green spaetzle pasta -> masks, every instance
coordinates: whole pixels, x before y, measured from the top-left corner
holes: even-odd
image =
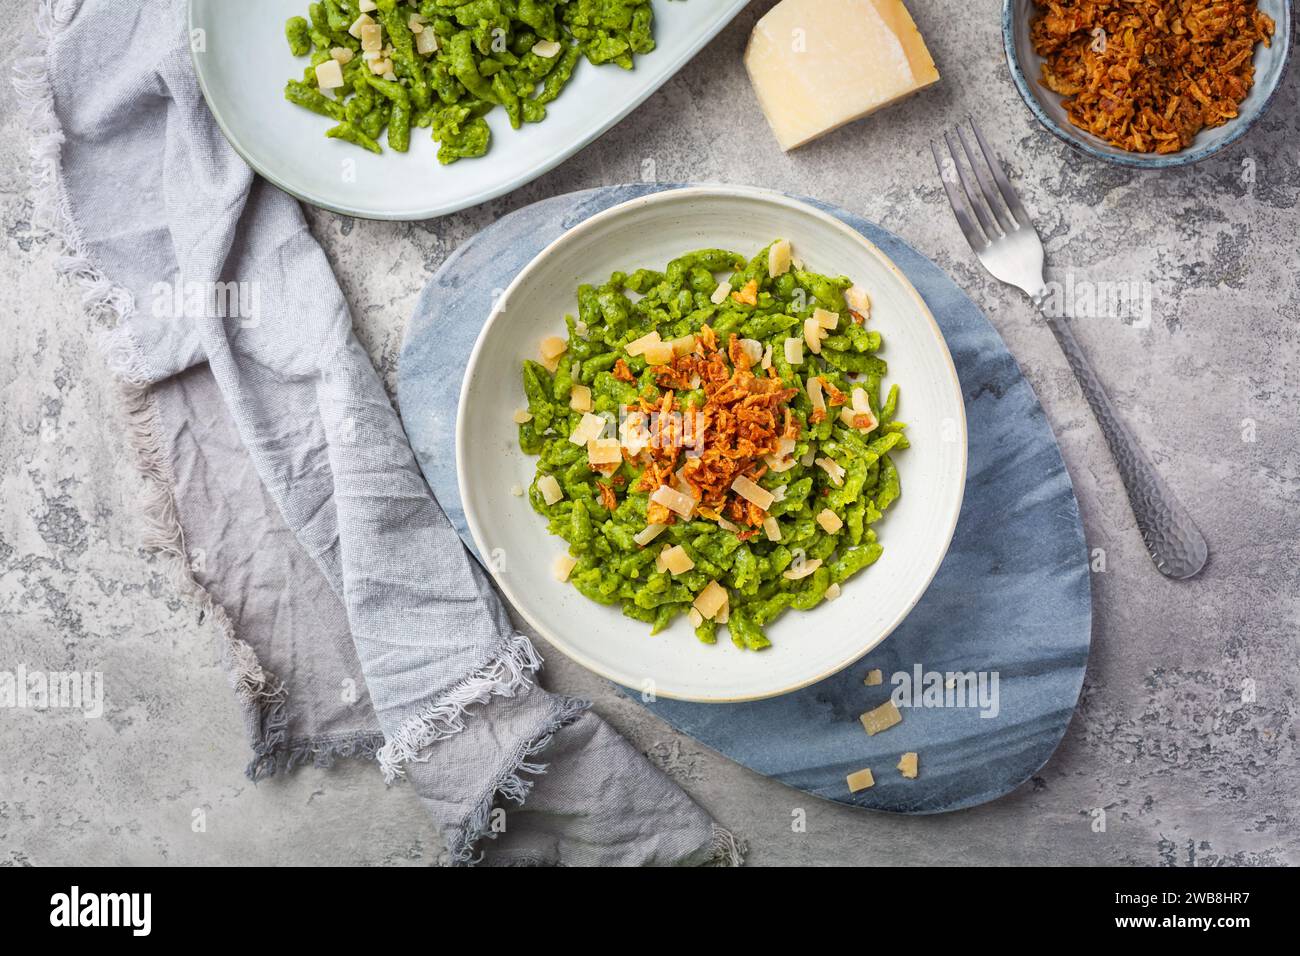
[[[514,130],[543,120],[583,56],[594,66],[610,62],[631,70],[635,57],[654,50],[652,0],[323,0],[309,4],[306,17],[294,16],[285,23],[285,35],[292,55],[311,58],[301,80],[291,80],[285,91],[286,100],[339,122],[326,134],[374,152],[386,130],[388,146],[398,152],[408,151],[411,127],[430,129],[442,165],[486,154],[492,136],[485,116],[500,107]],[[343,85],[338,87],[338,76],[319,78],[315,70],[333,58],[343,67]]]
[[[578,286],[576,316],[565,316],[567,337],[544,340],[540,360],[523,363],[524,408],[517,413],[520,447],[538,459],[528,501],[569,548],[556,567],[581,594],[660,631],[685,614],[701,643],[713,644],[722,625],[739,648],[758,650],[771,645],[764,628],[788,609],[806,611],[838,595],[841,586],[884,554],[873,526],[902,493],[894,456],[907,447],[896,384],[881,398],[881,380],[887,373],[879,331],[867,328],[871,300],[848,278],[816,274],[793,264],[789,242],[778,240],[748,259],[722,248],[692,251],[657,269],[614,274],[605,284]],[[708,426],[692,438],[691,424],[699,414]]]

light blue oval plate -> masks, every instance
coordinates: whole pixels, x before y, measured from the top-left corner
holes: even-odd
[[[1089,564],[1076,499],[1053,433],[1027,380],[984,314],[939,268],[890,233],[848,212],[813,202],[858,230],[892,258],[922,295],[944,333],[961,381],[970,433],[968,475],[963,506],[950,550],[925,596],[887,641],[838,675],[789,695],[745,704],[708,704],[642,699],[649,709],[693,737],[747,767],[815,795],[871,809],[915,814],[949,811],[989,801],[1018,787],[1046,762],[1064,734],[1079,695],[1091,639]],[[473,549],[460,505],[454,456],[455,416],[464,367],[493,299],[528,262],[564,230],[613,205],[672,185],[630,185],[585,191],[545,200],[500,219],[448,258],[418,301],[400,358],[398,389],[402,416],[425,476],[463,540]],[[902,723],[872,737],[865,734],[858,715],[888,700],[893,693],[901,700]],[[873,771],[876,786],[851,795],[844,777],[866,767]],[[895,769],[902,752],[919,753],[920,775],[909,781]],[[501,382],[503,408],[510,408],[518,382]],[[882,670],[882,685],[864,686],[864,676],[872,669]]]

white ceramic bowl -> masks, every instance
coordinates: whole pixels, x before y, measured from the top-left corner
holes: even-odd
[[[720,186],[671,190],[623,203],[580,223],[544,250],[513,281],[489,316],[470,358],[460,398],[456,439],[458,478],[469,528],[503,592],[526,619],[556,647],[591,670],[623,685],[665,697],[710,702],[751,700],[787,693],[831,675],[863,656],[887,637],[924,593],[948,549],[961,505],[966,471],[966,425],[961,391],[949,352],[932,315],[907,279],[874,245],[837,219],[781,194],[744,187]],[[912,448],[896,456],[904,493],[876,528],[885,549],[881,560],[845,584],[842,597],[807,612],[788,611],[767,629],[774,646],[759,652],[739,650],[724,635],[715,646],[701,645],[684,619],[653,638],[645,624],[623,617],[618,607],[600,606],[553,578],[552,564],[566,546],[511,486],[531,484],[536,459],[521,452],[510,412],[524,404],[519,372],[523,359],[535,357],[541,337],[564,332],[563,315],[576,312],[575,290],[581,282],[603,283],[613,271],[662,266],[688,249],[721,246],[749,256],[776,237],[788,238],[811,270],[848,275],[868,290],[873,300],[871,323],[884,337],[891,382],[901,384],[900,419],[908,422]]]
[[[655,50],[637,59],[634,71],[580,62],[568,87],[551,103],[546,121],[512,131],[502,109],[494,110],[487,119],[494,139],[488,155],[441,167],[428,129],[413,129],[409,152],[378,155],[324,135],[333,122],[284,100],[285,81],[301,76],[308,60],[291,56],[283,33],[286,18],[307,15],[309,0],[190,0],[189,13],[195,71],[207,104],[232,147],[264,178],[306,202],[347,215],[373,219],[416,220],[439,216],[492,199],[525,184],[568,158],[623,118],[677,72],[744,7],[747,0],[697,0],[655,4]]]

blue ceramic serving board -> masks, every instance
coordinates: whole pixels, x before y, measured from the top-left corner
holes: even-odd
[[[951,811],[995,799],[1023,783],[1047,761],[1065,732],[1079,695],[1090,645],[1091,615],[1087,551],[1072,485],[1044,412],[1013,357],[981,311],[940,269],[897,237],[860,217],[816,201],[812,202],[864,234],[895,262],[924,297],[944,333],[964,390],[969,434],[969,466],[964,502],[951,548],[929,590],[901,626],[874,651],[836,676],[779,698],[740,704],[703,704],[666,700],[643,702],[650,710],[699,741],[757,772],[818,796],[870,809],[915,814]],[[491,302],[532,258],[567,229],[617,203],[674,186],[639,184],[583,191],[538,202],[495,222],[448,258],[420,296],[400,357],[398,388],[402,417],[423,471],[443,508],[471,550],[455,469],[455,418],[463,373]],[[901,724],[874,736],[865,734],[858,715],[908,689]],[[864,767],[873,770],[875,787],[850,795],[844,777]],[[894,766],[906,750],[919,753],[919,778],[905,780]],[[974,673],[985,694],[966,693],[967,681],[949,676]],[[864,674],[879,667],[885,683],[865,687]]]

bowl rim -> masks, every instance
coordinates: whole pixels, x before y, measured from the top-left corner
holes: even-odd
[[[725,696],[697,697],[655,687],[658,697],[704,703],[735,703],[774,698],[807,687],[842,671],[883,643],[906,618],[927,591],[950,548],[963,503],[968,467],[968,436],[964,394],[945,337],[923,298],[899,267],[882,250],[855,229],[825,211],[780,192],[757,187],[720,184],[674,188],[627,200],[596,214],[569,229],[546,246],[522,269],[497,299],[479,334],[466,366],[457,403],[456,440],[456,475],[462,489],[470,487],[465,463],[468,438],[465,426],[470,380],[475,374],[491,330],[515,291],[558,250],[609,221],[646,206],[717,196],[734,197],[779,205],[817,219],[855,241],[892,273],[905,294],[909,295],[937,341],[959,413],[959,471],[956,496],[943,535],[943,542],[908,600],[891,621],[867,643],[815,675],[774,690]],[[623,686],[632,686],[636,676],[619,673],[596,662],[534,617],[527,603],[519,600],[509,580],[489,564],[489,572],[511,605],[544,638],[571,659],[596,674]],[[465,519],[479,553],[489,554],[471,497],[462,495]]]
[[[1292,0],[1280,0],[1283,14],[1276,19],[1277,27],[1273,36],[1273,46],[1281,42],[1282,62],[1273,84],[1254,113],[1247,117],[1238,116],[1234,122],[1236,126],[1222,140],[1199,148],[1187,148],[1171,154],[1117,153],[1104,152],[1082,136],[1087,135],[1071,126],[1067,130],[1045,112],[1030,87],[1030,81],[1020,63],[1015,44],[1014,24],[1016,0],[1003,0],[1002,25],[1004,52],[1013,82],[1022,100],[1041,125],[1066,144],[1089,157],[1123,167],[1148,170],[1176,168],[1200,162],[1231,146],[1252,129],[1258,120],[1266,114],[1282,86],[1289,68],[1291,55]]]

